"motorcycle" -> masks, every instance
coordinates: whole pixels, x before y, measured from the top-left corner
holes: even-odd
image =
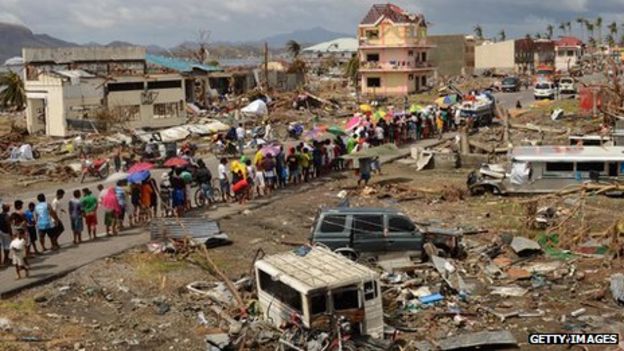
[[[109,159],[97,159],[93,161],[87,160],[83,162],[81,167],[82,169],[81,183],[83,183],[87,175],[98,178],[102,180],[106,179],[108,177],[110,170]]]
[[[298,140],[301,136],[302,135],[304,130],[304,126],[302,124],[296,123],[290,123],[288,127],[288,136],[293,139]]]

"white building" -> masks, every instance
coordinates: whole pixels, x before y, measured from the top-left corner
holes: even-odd
[[[183,77],[179,74],[151,74],[146,70],[145,49],[136,47],[118,48],[97,48],[23,49],[24,67],[24,79],[27,101],[26,115],[27,119],[27,127],[30,133],[42,132],[47,135],[65,137],[73,130],[91,130],[109,126],[113,123],[128,128],[149,128],[168,127],[178,125],[186,122],[185,86]]]
[[[347,63],[351,58],[355,56],[358,50],[358,40],[355,38],[345,37],[347,38],[340,38],[322,43],[303,49],[301,55],[304,60],[309,64],[313,66],[322,64],[323,61],[328,60],[335,60],[336,63]]]
[[[567,71],[579,63],[584,53],[584,44],[579,38],[569,37],[563,37],[555,43],[555,67],[557,71]]]

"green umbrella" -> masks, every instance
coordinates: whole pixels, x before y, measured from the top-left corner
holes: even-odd
[[[412,104],[409,109],[409,112],[412,113],[416,113],[422,110],[423,110],[423,106],[422,106],[418,104]]]
[[[327,132],[335,135],[338,136],[346,135],[346,132],[341,128],[337,126],[333,126],[329,128],[328,127]]]

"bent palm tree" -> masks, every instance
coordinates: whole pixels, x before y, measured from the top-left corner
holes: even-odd
[[[286,44],[286,49],[293,57],[294,58],[298,58],[299,55],[301,51],[301,47],[299,43],[293,40],[289,40]]]
[[[602,44],[602,27],[603,21],[602,17],[597,17],[595,24],[595,28],[597,29],[598,37],[598,43],[601,44]]]
[[[546,35],[545,35],[547,39],[551,39],[553,35],[554,31],[554,29],[553,25],[549,24],[546,28]]]
[[[478,23],[473,29],[474,32],[476,37],[479,39],[483,39],[483,30],[482,28]]]
[[[501,41],[505,41],[506,39],[506,33],[504,29],[499,32],[499,36]]]
[[[357,55],[353,57],[352,57],[347,64],[345,71],[345,73],[346,77],[350,79],[354,85],[357,85],[358,78],[358,73],[359,69],[360,61],[359,57]]]
[[[559,24],[558,28],[561,32],[563,36],[564,35],[566,34],[566,24],[563,22]]]
[[[573,34],[572,33],[572,25],[571,21],[567,21],[566,24],[567,30],[569,35]]]
[[[21,110],[25,107],[26,97],[24,84],[21,78],[18,73],[12,72],[8,72],[0,75],[0,87],[4,87],[4,90],[0,92],[0,102],[3,106],[15,108],[17,110]]]

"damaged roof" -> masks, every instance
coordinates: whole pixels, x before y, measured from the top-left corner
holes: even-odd
[[[305,293],[318,289],[331,289],[361,282],[373,280],[378,278],[378,273],[343,256],[321,247],[316,246],[311,248],[305,247],[265,257],[255,263],[255,267],[299,291]]]
[[[614,161],[612,162],[624,161],[624,147],[588,146],[543,146],[539,147],[517,147],[512,150],[511,156],[513,160],[524,162],[599,162]]]
[[[393,4],[388,3],[386,4],[374,4],[361,22],[360,25],[371,25],[376,23],[383,17],[387,18],[395,23],[421,23],[425,26],[424,16],[421,14],[412,14]]]
[[[192,61],[174,57],[169,57],[157,55],[150,54],[146,54],[145,58],[147,63],[150,64],[164,67],[168,69],[183,73],[189,73],[196,69],[207,72],[219,72],[224,70],[217,66],[207,65]]]

